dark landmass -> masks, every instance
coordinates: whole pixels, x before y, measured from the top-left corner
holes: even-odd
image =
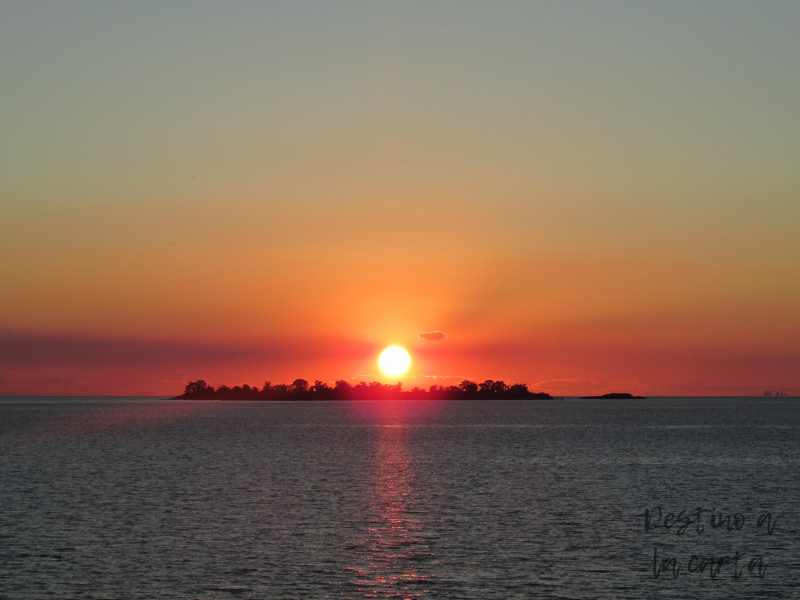
[[[640,396],[635,396],[628,393],[610,393],[605,395],[597,396],[585,396],[579,398],[581,399],[646,399],[646,397]]]
[[[463,400],[534,399],[538,400],[553,399],[549,394],[541,392],[537,393],[529,391],[526,384],[515,384],[510,386],[501,381],[487,380],[479,384],[464,380],[457,386],[443,386],[433,385],[427,390],[416,387],[409,391],[402,391],[402,382],[394,385],[376,382],[353,385],[343,380],[336,381],[335,386],[331,387],[318,380],[312,386],[304,379],[297,379],[289,385],[285,384],[273,385],[267,381],[261,389],[247,385],[231,387],[222,385],[215,389],[202,380],[191,382],[187,385],[183,394],[172,399],[213,400],[245,400],[260,401],[281,400],[304,401],[323,400],[398,399]]]

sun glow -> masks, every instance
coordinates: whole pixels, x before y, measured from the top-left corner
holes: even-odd
[[[381,370],[390,375],[398,375],[403,373],[409,368],[411,361],[410,356],[406,350],[398,346],[392,346],[385,349],[381,354],[378,360]]]

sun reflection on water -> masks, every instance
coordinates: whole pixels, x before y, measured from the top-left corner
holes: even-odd
[[[432,549],[435,536],[429,529],[423,500],[417,478],[416,463],[409,444],[410,432],[407,409],[387,406],[381,410],[380,422],[375,423],[377,439],[375,457],[368,476],[370,485],[360,517],[365,528],[356,548],[357,565],[351,568],[354,587],[364,598],[416,598],[428,596],[430,580],[435,577],[432,570],[436,562],[436,556]]]

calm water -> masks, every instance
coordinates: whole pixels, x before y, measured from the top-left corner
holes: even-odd
[[[534,598],[800,598],[800,483],[800,401],[789,399],[654,399],[643,401],[257,403],[182,402],[147,399],[0,399],[0,598]],[[717,514],[742,513],[742,529],[711,528],[704,512],[702,535],[693,524],[680,536],[676,527],[644,532],[644,510],[659,506],[667,513],[712,508]],[[734,557],[738,550],[740,579],[729,562],[712,578],[710,565],[689,574],[691,555]],[[683,565],[676,579],[669,564],[655,578],[653,553]],[[771,535],[755,521],[768,511],[777,522]]]

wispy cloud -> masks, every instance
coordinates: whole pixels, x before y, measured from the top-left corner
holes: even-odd
[[[444,340],[446,336],[443,332],[439,331],[434,331],[430,332],[419,333],[419,338],[431,341],[439,341]]]

